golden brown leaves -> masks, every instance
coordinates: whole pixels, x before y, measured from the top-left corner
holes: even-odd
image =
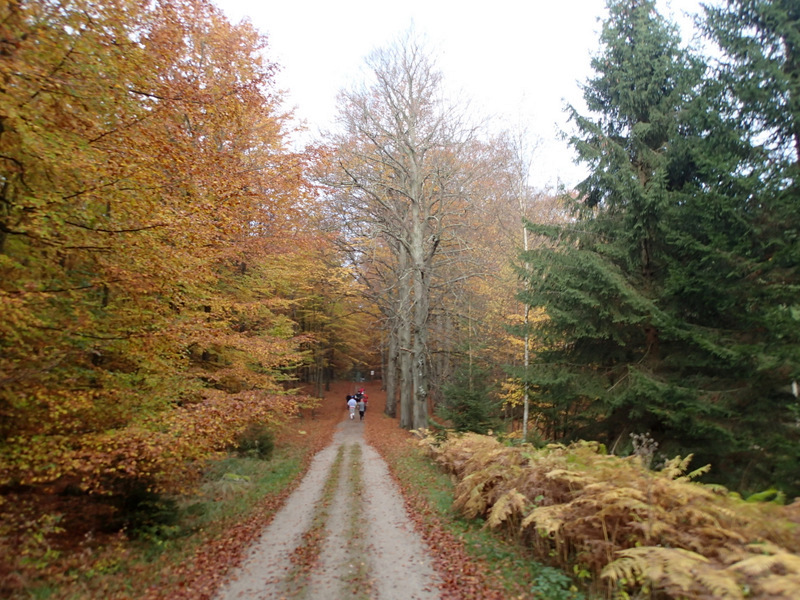
[[[492,507],[487,520],[487,525],[491,528],[496,528],[506,522],[513,520],[518,520],[524,514],[528,501],[526,497],[515,489],[512,488],[498,499]]]
[[[737,582],[728,577],[701,554],[678,548],[648,547],[626,549],[618,552],[619,558],[603,570],[602,577],[622,587],[631,582],[645,584],[648,588],[662,590],[676,598],[713,598],[739,600],[745,598]]]
[[[276,424],[295,409],[282,390],[286,372],[306,359],[301,345],[309,343],[290,316],[314,259],[302,251],[323,246],[308,219],[312,191],[303,174],[312,157],[285,148],[286,125],[272,82],[275,67],[261,56],[267,41],[248,24],[232,25],[206,0],[150,2],[76,0],[68,3],[6,3],[0,10],[0,181],[0,396],[0,483],[40,484],[74,477],[85,490],[105,490],[114,477],[141,478],[163,487],[180,486],[191,476],[192,461],[224,447],[247,419]]]
[[[430,455],[458,478],[456,504],[466,516],[486,517],[488,527],[501,529],[531,545],[542,559],[555,561],[569,571],[575,564],[596,574],[595,586],[610,594],[615,590],[652,590],[676,598],[789,598],[800,589],[800,539],[796,520],[798,507],[746,502],[715,487],[692,483],[691,479],[702,469],[686,475],[690,459],[674,458],[662,472],[648,471],[635,459],[605,455],[600,445],[582,442],[567,447],[554,445],[538,451],[529,446],[508,447],[489,437],[469,434],[450,438],[440,445],[432,437],[421,440]]]

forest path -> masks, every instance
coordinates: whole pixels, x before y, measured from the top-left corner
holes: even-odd
[[[417,534],[405,509],[401,492],[391,477],[384,459],[364,440],[364,422],[349,419],[345,406],[345,393],[333,389],[321,410],[340,410],[342,417],[331,444],[316,455],[305,477],[250,550],[242,564],[218,593],[217,600],[244,600],[288,598],[325,599],[432,600],[440,597],[439,580],[425,546]],[[370,411],[380,410],[372,395],[378,393],[377,386],[366,386],[372,402],[364,421],[370,419]]]

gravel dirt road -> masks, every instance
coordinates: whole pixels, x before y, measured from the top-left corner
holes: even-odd
[[[348,392],[334,389],[327,401],[328,410],[341,410],[341,417],[332,444],[316,455],[304,479],[251,549],[241,565],[221,589],[215,600],[241,600],[295,598],[334,600],[356,598],[386,600],[439,599],[439,580],[425,546],[417,534],[405,510],[401,495],[382,458],[364,439],[364,422],[348,419],[344,395]],[[367,410],[366,422],[378,405]]]

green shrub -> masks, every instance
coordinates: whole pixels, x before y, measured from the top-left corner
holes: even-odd
[[[443,399],[437,410],[438,415],[450,423],[454,429],[460,432],[472,432],[485,434],[500,427],[502,423],[500,417],[500,404],[494,397],[493,390],[487,370],[475,365],[463,365],[457,369],[451,382],[442,386]]]
[[[147,481],[133,480],[127,485],[123,492],[114,497],[112,501],[118,510],[114,526],[126,530],[130,538],[139,539],[163,540],[174,537],[180,533],[180,528],[178,524],[180,515],[177,503],[173,498],[167,497],[153,490]]]
[[[251,423],[238,437],[235,449],[240,456],[265,460],[269,460],[272,456],[274,449],[274,434],[266,425],[259,423]]]

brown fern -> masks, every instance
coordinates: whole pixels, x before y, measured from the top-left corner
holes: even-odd
[[[606,581],[608,595],[621,588],[633,593],[648,589],[670,598],[742,598],[746,589],[748,598],[800,598],[800,502],[784,507],[770,503],[748,503],[719,486],[707,486],[691,481],[706,468],[688,472],[690,457],[672,459],[660,473],[644,468],[639,460],[605,455],[600,444],[578,443],[570,446],[554,445],[538,450],[528,446],[507,447],[490,437],[471,434],[451,437],[440,446],[422,443],[428,453],[458,479],[455,505],[468,516],[487,518],[487,526],[528,544],[541,558],[571,571],[575,564],[598,574],[597,592]]]
[[[518,523],[527,503],[527,498],[514,488],[513,488],[501,496],[491,509],[487,522],[488,527],[494,529],[511,520]]]
[[[607,580],[616,588],[630,587],[632,582],[638,587],[648,587],[653,590],[664,592],[675,598],[698,599],[743,600],[745,596],[736,579],[726,572],[715,567],[713,563],[700,554],[677,548],[668,548],[648,546],[624,550],[617,553],[619,558],[605,567],[600,576]]]

